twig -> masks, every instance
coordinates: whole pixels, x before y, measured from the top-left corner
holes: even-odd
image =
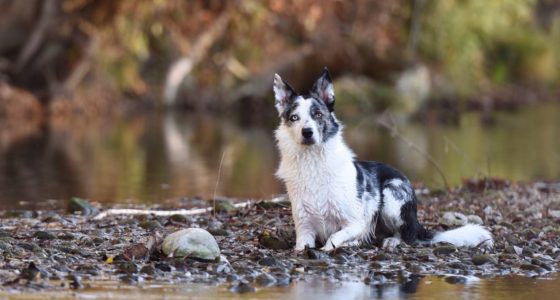
[[[425,152],[419,147],[411,141],[402,136],[398,130],[398,129],[394,122],[391,124],[386,121],[382,119],[377,119],[377,123],[390,131],[391,136],[396,137],[404,143],[411,148],[415,150],[430,162],[434,167],[439,174],[443,181],[446,189],[449,191],[450,189],[447,179],[442,169],[437,162],[432,156]]]
[[[225,155],[225,149],[222,153],[218,171],[217,178],[214,190],[213,197],[213,213],[215,218],[216,210],[216,197],[217,189],[219,184],[220,176],[221,178],[221,173],[223,162]]]

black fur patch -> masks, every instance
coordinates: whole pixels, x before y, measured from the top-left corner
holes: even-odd
[[[293,98],[284,110],[281,115],[281,117],[284,121],[287,126],[291,126],[292,123],[289,119],[292,114],[293,111],[299,106],[299,102],[295,101],[294,102]]]
[[[384,207],[383,189],[390,189],[394,196],[399,199],[403,199],[403,203],[400,216],[403,222],[399,229],[402,240],[410,245],[418,239],[424,240],[428,240],[433,237],[433,233],[425,229],[417,220],[417,199],[413,188],[408,180],[402,173],[388,165],[382,163],[371,161],[354,161],[357,172],[357,192],[360,199],[365,191],[373,194],[376,190],[380,198],[379,209],[380,213]],[[384,224],[382,218],[378,218],[378,222],[376,225],[376,237],[381,238],[388,237],[394,234],[389,227]],[[390,181],[396,179],[402,181],[402,185],[396,185]]]
[[[340,128],[340,124],[336,120],[327,106],[324,102],[314,97],[312,97],[313,104],[310,107],[310,114],[314,119],[317,124],[317,128],[321,133],[323,142],[325,142],[329,139],[337,134]],[[321,117],[315,117],[319,111],[321,113]]]

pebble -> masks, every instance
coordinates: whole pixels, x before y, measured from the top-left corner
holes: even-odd
[[[468,223],[468,219],[467,218],[464,214],[456,212],[445,212],[441,218],[439,219],[439,223],[444,225],[451,226],[460,226],[464,225]]]
[[[67,207],[68,212],[73,213],[79,213],[84,216],[91,216],[96,215],[99,211],[97,208],[90,204],[87,200],[76,197],[72,197],[68,202]]]
[[[275,284],[276,282],[276,278],[271,275],[267,273],[262,273],[255,278],[255,281],[258,285],[263,286],[270,286]]]
[[[228,290],[232,292],[239,293],[251,293],[256,291],[256,289],[252,286],[247,283],[243,282],[240,282],[231,286],[230,286]]]
[[[468,223],[472,224],[483,225],[483,221],[482,218],[476,215],[468,215],[467,217]]]
[[[451,245],[444,245],[438,247],[433,250],[433,254],[438,255],[446,255],[457,252],[457,248]]]
[[[496,261],[497,260],[493,257],[487,254],[478,254],[480,255],[475,255],[472,259],[473,264],[477,266],[483,265],[489,263],[495,263]]]
[[[33,236],[38,239],[41,240],[51,240],[56,239],[56,237],[53,233],[46,231],[36,231]]]

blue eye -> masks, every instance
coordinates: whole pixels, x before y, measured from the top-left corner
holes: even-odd
[[[295,114],[293,116],[292,114],[289,118],[290,121],[293,122],[297,121],[299,120],[299,116]]]
[[[324,115],[320,112],[316,112],[314,115],[314,117],[318,119],[318,118],[322,118],[323,116]]]

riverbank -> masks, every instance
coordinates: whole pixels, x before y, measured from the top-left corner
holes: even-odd
[[[81,211],[88,216],[57,211],[22,212],[14,211],[2,211],[0,234],[0,289],[6,292],[51,291],[69,292],[75,289],[87,288],[89,282],[115,281],[124,286],[141,287],[152,282],[183,283],[198,283],[227,286],[231,292],[249,292],[267,287],[283,286],[309,278],[317,278],[330,282],[362,282],[369,285],[379,286],[410,282],[427,275],[446,275],[446,282],[462,284],[473,278],[518,275],[530,277],[547,277],[555,274],[560,266],[560,183],[535,182],[530,184],[514,183],[498,179],[466,181],[464,185],[445,193],[419,188],[419,218],[429,229],[442,230],[464,221],[461,216],[452,221],[441,218],[444,212],[458,212],[469,216],[471,222],[482,222],[494,235],[496,242],[493,250],[456,248],[446,245],[416,246],[402,245],[392,252],[373,247],[343,248],[329,254],[311,249],[298,255],[292,251],[294,236],[288,201],[255,202],[242,208],[235,208],[223,200],[218,202],[216,213],[208,212],[195,215],[109,215],[95,219],[96,209],[88,206]],[[164,257],[157,244],[149,243],[177,230],[190,227],[201,227],[214,234],[222,253],[220,261],[212,262]],[[192,206],[193,202],[182,200],[166,207],[149,207],[156,210],[185,208],[187,203]],[[200,200],[193,205],[201,207],[212,204]]]

